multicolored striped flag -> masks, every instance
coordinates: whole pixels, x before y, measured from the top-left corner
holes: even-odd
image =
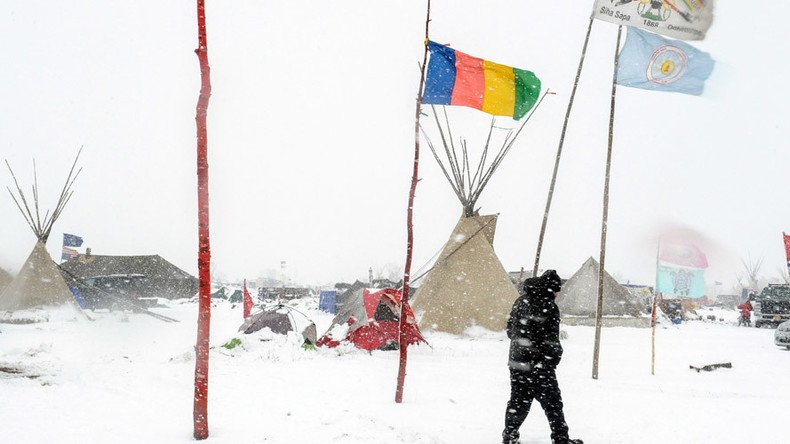
[[[525,116],[538,100],[542,83],[532,72],[473,57],[444,45],[429,41],[428,48],[431,54],[422,100],[424,104],[450,105],[471,107],[493,115],[508,116],[518,120]]]

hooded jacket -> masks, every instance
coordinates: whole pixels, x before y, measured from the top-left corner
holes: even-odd
[[[524,282],[523,291],[514,304],[507,325],[507,335],[511,340],[509,356],[509,368],[526,371],[541,369],[555,369],[560,362],[563,350],[559,340],[559,331],[560,315],[559,310],[554,300],[555,294],[561,290],[561,281],[555,270],[548,270],[542,276],[528,279]]]

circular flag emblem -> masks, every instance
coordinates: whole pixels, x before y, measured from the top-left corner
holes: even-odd
[[[648,64],[647,71],[647,77],[650,82],[661,84],[668,84],[676,81],[682,77],[687,67],[687,57],[683,50],[675,46],[665,45],[658,48],[653,54]]]

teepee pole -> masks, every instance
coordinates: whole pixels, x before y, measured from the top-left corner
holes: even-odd
[[[416,102],[415,123],[415,145],[413,169],[407,211],[407,247],[400,318],[399,333],[399,366],[395,399],[395,403],[401,403],[403,396],[403,388],[405,380],[407,359],[407,350],[408,344],[406,335],[407,317],[407,307],[409,296],[409,281],[411,268],[413,245],[413,206],[418,179],[420,146],[419,136],[422,99],[422,91],[425,80],[425,71],[427,62],[431,0],[427,0],[427,8],[425,26],[424,55],[421,67],[421,74]]]
[[[603,300],[603,287],[605,268],[605,261],[608,217],[609,191],[610,178],[612,154],[613,135],[617,78],[617,73],[619,65],[619,52],[622,30],[622,26],[618,26],[617,40],[615,48],[614,67],[611,96],[608,142],[606,168],[603,198],[603,209],[601,231],[601,241],[598,280],[594,351],[593,360],[592,379],[598,379],[598,374],[602,320]]]
[[[195,51],[199,60],[201,79],[201,87],[196,108],[197,146],[198,212],[198,224],[199,246],[198,259],[199,281],[199,302],[198,313],[193,413],[194,439],[201,440],[208,438],[209,433],[207,415],[208,375],[209,365],[209,340],[211,311],[210,304],[210,245],[209,222],[209,193],[207,147],[207,109],[211,93],[210,74],[207,52],[207,41],[205,7],[205,0],[197,0],[198,47]]]
[[[538,241],[532,277],[537,276],[538,272],[541,252],[542,248],[555,187],[567,129],[573,105],[585,59],[594,18],[594,11],[590,17],[588,26],[574,82],[567,107],[561,132],[551,181],[546,202],[543,219]]]

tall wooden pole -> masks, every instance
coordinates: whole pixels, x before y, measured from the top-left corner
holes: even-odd
[[[400,318],[399,333],[399,367],[395,399],[395,403],[401,403],[403,396],[403,387],[405,382],[408,344],[406,335],[407,317],[406,305],[409,299],[409,282],[412,258],[413,244],[413,206],[418,179],[420,146],[419,134],[423,87],[425,79],[425,72],[427,60],[431,1],[427,0],[427,9],[425,25],[424,55],[421,67],[421,74],[416,101],[415,126],[415,146],[413,168],[407,211],[407,247]]]
[[[619,65],[619,52],[622,30],[622,26],[618,26],[617,40],[615,48],[614,67],[611,95],[609,127],[606,168],[603,197],[603,208],[601,232],[601,240],[598,280],[597,306],[595,328],[595,336],[593,360],[592,379],[598,379],[598,374],[603,303],[603,296],[605,265],[606,246],[608,217],[609,190],[611,166],[615,109],[616,90],[617,80],[617,73]]]
[[[209,433],[208,429],[207,408],[209,357],[210,307],[210,247],[209,224],[209,194],[207,148],[207,108],[211,92],[210,75],[207,52],[207,42],[204,0],[197,0],[197,16],[199,45],[195,51],[199,60],[201,79],[201,87],[196,109],[197,143],[198,212],[199,244],[198,260],[199,280],[199,300],[197,332],[193,418],[194,422],[194,438],[198,440],[206,439]]]
[[[594,19],[594,11],[590,17],[588,26],[582,50],[573,86],[567,107],[559,141],[553,172],[548,194],[538,241],[532,275],[534,278],[538,274],[540,258],[549,214],[553,197],[560,162],[567,128],[582,70],[587,50],[592,27]]]
[[[657,294],[654,292],[652,304],[651,319],[651,327],[652,331],[651,340],[651,375],[655,375],[655,343],[656,327],[657,305]]]

